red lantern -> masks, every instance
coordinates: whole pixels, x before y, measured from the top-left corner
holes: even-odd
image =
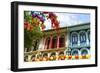
[[[72,58],[71,54],[68,58],[68,59],[72,59]]]
[[[64,56],[62,56],[61,60],[65,60],[66,57]]]
[[[76,54],[75,59],[79,59],[79,56],[77,55]]]
[[[58,60],[65,60],[66,58],[66,56],[60,56],[59,55]]]

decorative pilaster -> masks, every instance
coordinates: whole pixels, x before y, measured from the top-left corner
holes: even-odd
[[[51,34],[50,38],[50,42],[49,47],[51,50],[52,46],[52,40],[53,38]]]
[[[86,32],[86,41],[87,45],[89,45],[89,41],[88,32]]]
[[[78,46],[80,46],[80,34],[78,32]]]
[[[44,39],[44,48],[45,50],[47,45],[46,42],[46,36]]]
[[[59,48],[59,42],[60,44],[59,40],[60,36],[58,34],[57,39],[57,48]]]

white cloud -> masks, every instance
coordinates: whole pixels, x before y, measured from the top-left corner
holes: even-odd
[[[46,19],[45,23],[43,24],[46,26],[45,30],[51,29],[51,21]]]
[[[89,15],[83,14],[76,14],[72,13],[74,14],[70,13],[54,13],[59,17],[57,18],[60,23],[60,27],[64,27],[78,24],[88,22],[90,21],[90,19]],[[45,30],[51,29],[51,24],[50,20],[46,20],[45,22],[46,26],[46,29]]]

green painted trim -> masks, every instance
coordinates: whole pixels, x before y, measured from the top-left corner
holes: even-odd
[[[63,27],[59,28],[59,30],[67,29],[67,30],[74,27],[78,27],[83,26],[81,27],[85,26],[90,25],[90,22],[86,23],[84,23],[71,26]],[[56,29],[51,29],[43,31],[45,33],[46,32],[50,32],[51,30],[51,32],[55,30]]]
[[[69,48],[79,48],[90,47],[90,45],[82,45],[78,46],[69,46]]]

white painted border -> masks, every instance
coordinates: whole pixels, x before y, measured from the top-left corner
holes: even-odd
[[[19,5],[18,9],[19,8],[18,12],[19,10],[18,15],[19,13],[18,18],[18,22],[19,20],[18,25],[18,34],[19,32],[18,41],[19,41],[18,44],[19,45],[18,48],[18,68],[30,68],[43,67],[58,66],[65,66],[78,65],[91,64],[95,64],[95,35],[94,37],[95,33],[95,20],[94,22],[95,18],[95,11],[92,9],[85,9],[69,8],[65,7],[67,8],[53,7],[37,6],[27,6]],[[23,39],[24,35],[24,26],[23,28],[24,22],[24,12],[25,10],[30,11],[48,11],[52,12],[50,11],[55,12],[55,11],[58,12],[66,12],[81,13],[90,13],[91,17],[91,37],[92,35],[91,40],[91,44],[90,42],[91,46],[91,59],[83,60],[71,60],[59,61],[55,61],[41,62],[24,62],[24,37]]]

